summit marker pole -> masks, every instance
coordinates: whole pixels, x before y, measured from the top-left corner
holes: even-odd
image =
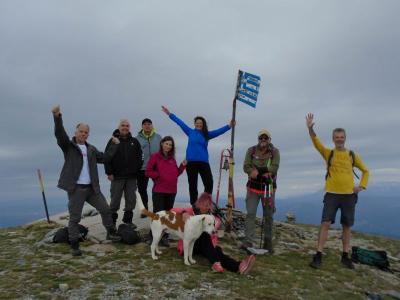
[[[49,216],[47,205],[46,198],[44,190],[44,186],[42,174],[40,169],[37,169],[37,172],[39,180],[41,190],[42,194],[42,197],[44,205],[47,221],[50,225],[51,222]]]

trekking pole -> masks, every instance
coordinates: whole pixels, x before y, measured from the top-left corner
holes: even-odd
[[[37,172],[39,180],[41,190],[42,194],[43,201],[46,215],[47,221],[50,225],[51,222],[49,216],[47,205],[44,189],[43,177],[42,176],[40,169],[37,169]]]
[[[267,184],[265,184],[265,185],[262,202],[263,210],[262,221],[261,226],[260,243],[260,250],[262,247],[263,234],[265,222],[264,221],[264,212],[266,203],[267,191]]]

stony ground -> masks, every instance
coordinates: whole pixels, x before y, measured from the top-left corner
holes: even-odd
[[[340,264],[340,231],[331,231],[322,270],[311,269],[308,264],[315,245],[317,228],[312,226],[276,223],[275,254],[259,256],[251,273],[246,276],[231,273],[217,274],[212,272],[206,259],[197,258],[198,264],[190,267],[185,266],[173,247],[165,250],[159,261],[155,262],[151,259],[149,247],[145,242],[132,246],[120,244],[96,244],[88,241],[82,244],[83,256],[75,258],[70,255],[68,245],[64,244],[36,245],[46,233],[55,226],[40,222],[26,226],[0,230],[0,299],[226,299],[367,299],[367,294],[376,299],[393,299],[390,295],[400,292],[400,275],[381,271],[375,268],[363,265],[357,265],[355,270],[344,269]],[[391,261],[394,268],[400,269],[400,241],[354,233],[352,244],[377,249],[384,249],[395,259]],[[226,252],[238,259],[244,258],[245,253],[238,249],[234,239],[226,235],[220,242]]]

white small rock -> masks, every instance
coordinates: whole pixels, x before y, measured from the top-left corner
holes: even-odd
[[[62,284],[59,284],[59,288],[62,292],[66,292],[69,288],[68,284],[64,283],[60,283]]]

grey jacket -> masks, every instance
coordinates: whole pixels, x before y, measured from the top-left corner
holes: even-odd
[[[145,170],[151,154],[155,153],[159,151],[160,147],[161,136],[155,132],[148,138],[143,134],[143,130],[141,130],[136,137],[136,138],[139,142],[140,143],[143,155],[143,164],[141,170]]]
[[[55,136],[57,140],[57,143],[62,150],[64,155],[64,162],[58,183],[58,187],[68,192],[72,192],[76,189],[76,184],[79,178],[83,165],[82,153],[75,141],[75,137],[70,140],[64,128],[61,115],[58,117],[54,116],[55,132]],[[92,145],[86,143],[88,160],[89,172],[92,186],[95,193],[100,193],[99,177],[98,176],[97,163],[104,163],[104,161],[109,161],[119,146],[112,144],[108,153],[103,153],[99,151]]]

